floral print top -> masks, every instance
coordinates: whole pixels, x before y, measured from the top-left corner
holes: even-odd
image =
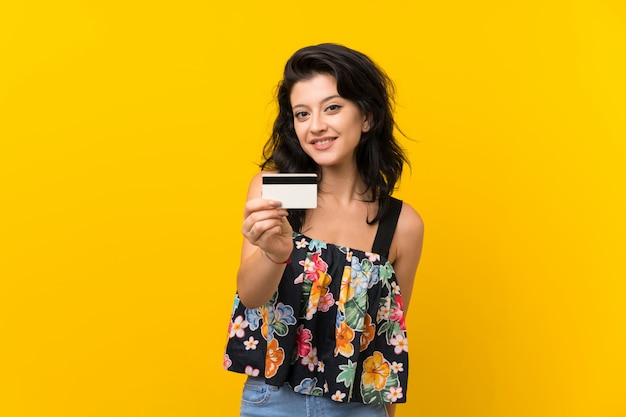
[[[223,363],[224,369],[264,378],[269,385],[281,386],[287,383],[294,391],[304,394],[329,397],[335,401],[374,404],[405,402],[408,376],[408,348],[401,292],[391,264],[379,254],[342,247],[311,239],[301,233],[293,232],[294,249],[277,291],[265,305],[254,309],[247,309],[236,295],[228,331],[228,338]]]

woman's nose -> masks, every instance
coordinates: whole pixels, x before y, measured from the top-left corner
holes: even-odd
[[[326,124],[324,119],[322,115],[318,114],[313,114],[311,117],[311,123],[310,128],[312,132],[322,132],[326,130]]]

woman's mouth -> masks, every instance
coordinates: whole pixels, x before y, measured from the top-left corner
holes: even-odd
[[[330,144],[336,140],[336,138],[334,137],[323,137],[321,138],[317,138],[310,141],[311,145],[317,149],[323,149],[328,148]]]
[[[324,139],[322,140],[314,141],[313,144],[318,145],[322,145],[330,142],[335,139]]]

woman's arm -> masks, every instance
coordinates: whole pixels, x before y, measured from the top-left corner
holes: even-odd
[[[390,259],[401,291],[404,316],[406,317],[413,287],[415,276],[420,259],[422,250],[424,227],[422,219],[416,211],[409,205],[404,202],[390,249]],[[388,417],[394,417],[396,404],[387,404],[386,406]]]
[[[422,249],[424,230],[424,226],[421,216],[409,205],[404,202],[390,249],[390,262],[392,263],[402,296],[403,307],[405,318],[408,310],[416,272],[420,260]]]
[[[244,218],[241,231],[244,237],[242,245],[240,265],[237,276],[237,290],[241,301],[247,308],[256,308],[266,303],[276,291],[285,268],[283,261],[289,259],[293,248],[292,229],[286,218],[287,211],[280,208],[280,202],[261,199],[262,173],[258,173],[250,182],[244,213]]]

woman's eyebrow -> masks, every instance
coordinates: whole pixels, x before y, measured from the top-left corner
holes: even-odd
[[[334,94],[336,95],[332,95],[321,100],[320,103],[324,103],[333,99],[337,98],[341,98],[342,97],[338,94]],[[297,104],[291,107],[294,109],[300,107],[307,107],[303,104]]]

